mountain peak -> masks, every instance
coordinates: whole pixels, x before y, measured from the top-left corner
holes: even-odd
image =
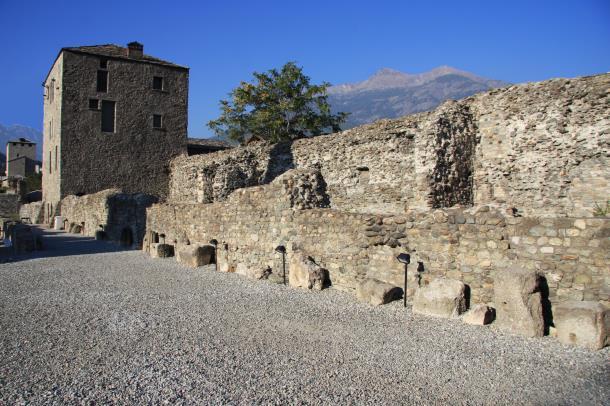
[[[457,75],[482,84],[487,83],[488,79],[483,78],[468,72],[446,65],[441,65],[429,71],[415,74],[410,74],[386,67],[379,69],[371,76],[363,81],[354,83],[350,83],[333,86],[328,89],[328,94],[341,94],[366,91],[374,91],[388,89],[395,89],[410,88],[426,84],[446,75]],[[492,87],[497,87],[501,82],[496,81],[499,84]]]
[[[508,83],[497,80],[490,80],[450,66],[443,65],[422,73],[409,74],[387,67],[378,70],[364,81],[333,86],[328,89],[329,101],[334,112],[341,111],[351,113],[346,122],[346,129],[382,118],[393,118],[419,112],[432,110],[447,99],[457,100],[493,88],[504,86]]]
[[[375,72],[372,76],[372,77],[381,76],[387,76],[398,75],[402,76],[407,74],[391,68],[384,67]]]

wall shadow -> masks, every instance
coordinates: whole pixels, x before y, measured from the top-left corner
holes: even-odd
[[[269,152],[269,160],[267,169],[262,179],[261,184],[267,184],[272,182],[273,180],[287,171],[295,168],[294,158],[292,148],[293,140],[280,142],[273,145],[273,146]]]
[[[549,299],[549,289],[546,277],[541,277],[539,287],[541,295],[542,309],[544,324],[544,335],[548,335],[551,326],[554,326],[553,319],[552,307],[551,303]]]
[[[35,226],[33,226],[35,233],[42,236],[42,250],[32,251],[32,252],[16,254],[10,247],[4,247],[0,249],[0,263],[5,263],[18,262],[26,260],[43,258],[108,253],[126,251],[130,248],[122,247],[117,243],[113,242],[96,240],[94,237],[88,237],[76,234],[72,234],[61,231],[50,230]]]

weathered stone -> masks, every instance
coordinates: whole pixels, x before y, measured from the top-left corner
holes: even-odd
[[[164,243],[160,244],[156,244],[156,253],[155,257],[160,258],[174,257],[174,246],[169,244],[165,244]]]
[[[553,309],[553,319],[556,329],[557,338],[561,342],[567,344],[576,345],[596,350],[600,349],[610,344],[610,310],[597,302],[591,301],[571,301],[557,304]]]
[[[12,246],[12,251],[17,254],[25,253],[37,250],[39,237],[28,224],[15,223],[4,230],[6,236],[10,239]]]
[[[380,305],[385,304],[402,297],[403,293],[402,289],[393,285],[374,279],[366,279],[359,284],[356,293],[359,300],[375,305]]]
[[[255,275],[255,279],[264,280],[264,279],[268,279],[271,274],[272,274],[272,270],[271,267],[267,266],[266,268],[263,268],[256,271],[254,277]]]
[[[290,286],[310,289],[321,290],[331,285],[330,284],[329,271],[320,266],[310,257],[301,253],[295,253],[292,257],[290,263],[290,270],[288,276],[288,281]]]
[[[543,336],[544,332],[544,324],[542,302],[540,287],[542,274],[537,271],[523,269],[516,267],[511,267],[505,270],[497,271],[494,280],[494,300],[496,311],[496,326],[501,329],[509,330],[515,333],[530,337]]]
[[[448,318],[457,317],[466,310],[465,286],[461,281],[444,278],[436,278],[430,282],[428,286],[421,287],[416,290],[415,296],[413,302],[413,313]]]
[[[189,267],[198,267],[214,263],[215,249],[212,245],[205,245],[201,246],[197,245],[186,245],[177,250],[177,261]]]
[[[492,322],[494,317],[493,309],[483,304],[476,304],[469,310],[463,315],[462,320],[464,323],[474,325],[486,325]]]
[[[258,269],[250,265],[243,262],[240,262],[235,265],[234,272],[241,275],[245,276],[249,278],[256,279],[256,274],[258,270]],[[231,272],[231,269],[229,269],[229,272]]]

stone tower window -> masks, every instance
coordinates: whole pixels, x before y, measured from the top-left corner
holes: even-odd
[[[153,89],[156,90],[163,90],[163,77],[155,76],[153,78]]]
[[[102,132],[109,132],[111,133],[115,132],[115,102],[113,101],[102,100],[102,107],[101,128]]]
[[[99,100],[97,99],[89,99],[89,109],[98,110],[99,108]]]
[[[153,114],[153,128],[162,128],[163,126],[163,115]]]
[[[57,172],[58,168],[58,146],[55,146],[55,169]]]
[[[54,99],[55,81],[55,79],[52,79],[49,88],[49,102],[52,103],[53,103]]]
[[[108,64],[108,60],[105,58],[101,58],[100,61],[100,69],[107,69]]]
[[[98,70],[97,73],[97,91],[100,92],[107,92],[108,90],[108,71],[102,70]]]

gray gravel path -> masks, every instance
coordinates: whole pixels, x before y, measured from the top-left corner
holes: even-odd
[[[215,273],[212,267],[194,270],[181,266],[171,259],[152,259],[137,251],[116,251],[112,245],[63,234],[45,237],[48,250],[35,258],[0,264],[0,404],[27,403],[86,403],[90,401],[126,403],[279,404],[606,404],[610,398],[610,349],[597,352],[562,345],[550,338],[527,339],[452,321],[415,316],[396,303],[378,308],[357,302],[352,295],[331,289],[317,293],[251,280],[232,274]]]

